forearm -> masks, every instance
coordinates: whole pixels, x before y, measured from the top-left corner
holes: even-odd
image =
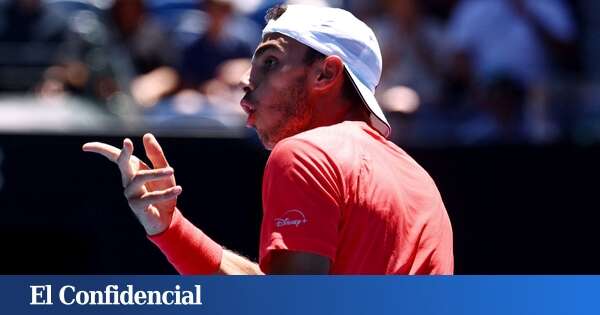
[[[228,250],[224,250],[222,255],[222,259],[220,265],[218,273],[224,275],[264,275],[264,274],[259,267],[258,264],[251,261],[240,255]]]
[[[220,245],[216,243],[190,222],[182,216],[177,209],[173,214],[173,218],[170,227],[160,234],[149,236],[148,237],[162,252],[179,273],[184,275],[199,274],[213,274],[218,272],[224,251]]]
[[[173,221],[167,230],[158,235],[148,236],[151,241],[159,247],[159,248],[179,273],[184,274],[214,274],[216,273],[226,275],[258,275],[263,274],[257,264],[231,251],[222,249],[222,247],[207,236],[190,222],[185,219],[177,209],[174,214]]]

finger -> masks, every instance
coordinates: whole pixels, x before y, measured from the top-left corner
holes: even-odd
[[[129,199],[129,204],[132,209],[147,209],[150,205],[171,200],[178,197],[182,191],[182,186],[175,186],[165,190],[149,192],[143,195],[142,197]]]
[[[147,182],[152,181],[160,180],[173,175],[174,171],[172,168],[167,168],[163,169],[158,169],[146,170],[138,171],[127,186],[124,193],[128,199],[141,195],[144,191],[143,187]]]
[[[147,170],[151,169],[146,163],[138,158],[134,155],[132,155],[131,158],[131,162],[135,164],[133,165],[138,165],[139,170]]]
[[[154,168],[165,168],[169,166],[168,162],[160,145],[156,139],[151,133],[146,133],[143,138],[143,142],[148,159],[150,160]]]
[[[113,146],[104,143],[96,142],[91,142],[83,145],[82,147],[83,151],[97,153],[102,155],[113,162],[116,162],[121,152],[121,150]]]
[[[106,144],[98,142],[91,142],[83,145],[82,149],[86,152],[91,152],[100,154],[104,156],[111,161],[117,163],[117,160],[121,152],[121,150],[111,145]],[[131,160],[134,164],[136,163],[139,165],[140,169],[145,170],[150,169],[146,163],[140,160],[135,156],[131,155]]]
[[[131,165],[130,161],[133,151],[133,144],[130,139],[126,138],[123,142],[123,147],[120,154],[117,159],[117,163],[121,172],[122,181],[123,187],[127,186],[134,174]]]

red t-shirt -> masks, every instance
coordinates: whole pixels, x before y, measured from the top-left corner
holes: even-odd
[[[265,169],[263,184],[263,217],[260,246],[260,267],[266,272],[270,251],[280,249],[312,253],[328,257],[331,261],[331,274],[453,274],[453,243],[451,225],[440,195],[431,177],[409,155],[362,122],[347,121],[336,125],[309,130],[279,142],[272,151]]]

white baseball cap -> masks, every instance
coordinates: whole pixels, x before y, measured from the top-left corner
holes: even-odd
[[[371,28],[344,9],[303,5],[287,5],[286,11],[276,20],[270,20],[262,32],[263,36],[270,33],[279,33],[294,39],[303,44],[310,47],[327,56],[334,55],[339,56],[343,61],[347,72],[359,94],[371,112],[370,125],[385,137],[389,137],[392,129],[376,99],[374,93],[380,79],[382,70],[382,57],[378,42]]]

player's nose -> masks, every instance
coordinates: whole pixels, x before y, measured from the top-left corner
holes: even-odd
[[[253,68],[249,68],[242,76],[240,79],[239,84],[238,84],[241,89],[246,93],[247,93],[253,90],[253,88],[251,85],[250,79],[251,69]]]

